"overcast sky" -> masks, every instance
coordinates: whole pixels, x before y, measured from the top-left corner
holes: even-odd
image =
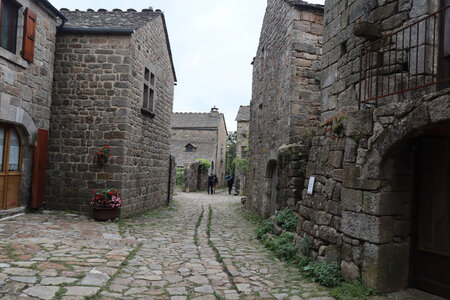
[[[57,8],[80,9],[80,10],[104,8],[110,10],[117,8],[123,9],[132,8],[139,10],[151,6],[155,9],[161,9],[165,14],[178,82],[175,88],[174,112],[208,112],[215,104],[225,116],[228,130],[236,130],[235,118],[240,105],[249,105],[251,94],[252,69],[251,62],[256,53],[266,4],[266,0],[143,0],[124,1],[120,0],[79,0],[75,1],[61,0],[49,0]],[[308,1],[323,4],[323,0]]]

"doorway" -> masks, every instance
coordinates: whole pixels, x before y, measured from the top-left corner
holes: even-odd
[[[22,144],[18,133],[14,127],[0,124],[0,209],[4,210],[18,207],[20,194],[21,172],[22,150]]]
[[[417,192],[416,192],[414,220],[415,233],[413,237],[411,278],[413,286],[450,299],[450,278],[448,271],[450,267],[450,145],[450,126],[434,130],[420,139],[419,144],[418,161],[416,183]]]

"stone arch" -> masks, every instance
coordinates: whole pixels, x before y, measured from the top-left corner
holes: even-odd
[[[343,224],[357,218],[361,221],[373,222],[371,236],[366,235],[362,238],[370,241],[364,244],[362,262],[362,279],[371,287],[378,291],[387,292],[403,288],[411,284],[410,269],[414,270],[412,257],[414,253],[415,227],[419,217],[415,213],[418,203],[418,187],[422,177],[418,167],[421,158],[419,149],[423,140],[433,132],[443,132],[446,137],[450,136],[450,106],[448,95],[438,94],[431,98],[425,98],[419,103],[413,101],[406,104],[397,104],[399,109],[395,110],[395,104],[386,109],[394,111],[392,124],[384,127],[378,122],[377,114],[382,108],[374,113],[373,134],[367,139],[367,148],[360,151],[368,151],[365,161],[355,168],[354,173],[345,175],[354,175],[357,179],[349,186],[356,195],[361,196],[361,214],[346,213],[343,219]],[[421,224],[429,224],[427,221]]]
[[[408,109],[408,111],[391,126],[385,129],[380,125],[377,129],[377,124],[374,125],[374,132],[371,138],[369,138],[369,151],[366,162],[362,167],[361,178],[366,179],[384,179],[382,173],[381,166],[385,158],[398,151],[404,146],[407,140],[418,136],[430,127],[438,126],[443,123],[450,120],[450,107],[448,95],[439,93],[437,97],[425,101]]]
[[[5,101],[2,96],[2,102],[0,105],[0,121],[5,121],[3,122],[11,123],[23,126],[27,139],[28,144],[33,145],[37,134],[37,128],[30,114],[20,107],[15,106],[11,105],[7,99]]]
[[[266,165],[265,176],[264,181],[265,179],[265,190],[263,195],[264,199],[263,205],[264,209],[264,214],[267,216],[273,215],[279,209],[278,200],[277,186],[278,182],[278,163],[276,159],[270,159]]]

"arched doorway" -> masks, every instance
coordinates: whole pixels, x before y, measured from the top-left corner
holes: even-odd
[[[277,186],[278,184],[278,180],[277,161],[275,160],[269,160],[266,171],[266,193],[267,199],[268,215],[274,215],[277,209],[279,209],[278,204],[277,198],[278,194]]]
[[[417,147],[417,165],[415,175],[415,192],[412,223],[413,227],[411,266],[411,282],[413,286],[446,297],[450,298],[450,277],[447,272],[450,268],[450,122],[445,125],[426,130],[418,140]]]
[[[14,127],[0,123],[0,209],[9,209],[18,207],[20,195],[21,177],[22,143],[18,133]]]

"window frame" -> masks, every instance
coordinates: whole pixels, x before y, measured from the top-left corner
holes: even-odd
[[[155,117],[156,91],[156,84],[157,80],[156,73],[153,68],[146,66],[144,67],[143,82],[142,106],[141,110],[142,114],[149,116],[152,118]]]
[[[14,54],[18,54],[17,53],[18,31],[19,11],[22,6],[14,0],[0,0],[0,48],[4,49]],[[2,16],[5,3],[6,3],[15,9],[15,13],[13,18],[11,20],[9,26],[8,34],[9,38],[9,44],[7,48],[3,47],[1,42],[2,38],[3,20]]]

